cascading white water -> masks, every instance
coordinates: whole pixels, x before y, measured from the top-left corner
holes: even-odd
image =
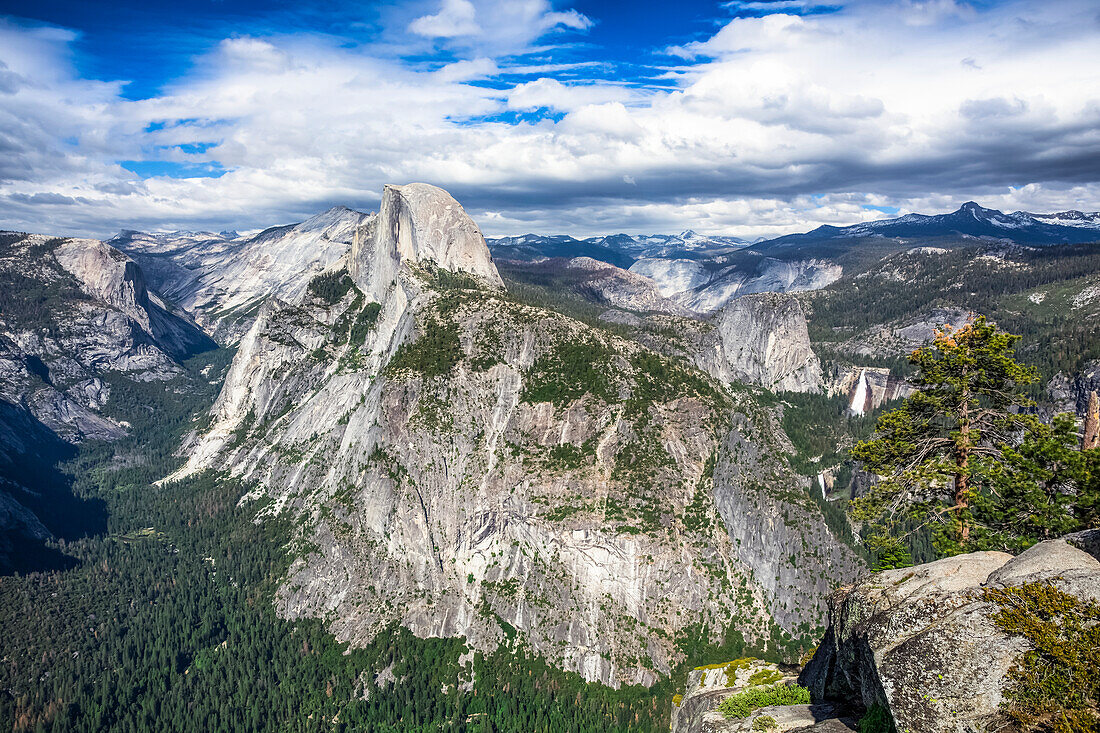
[[[826,489],[824,479],[824,472],[820,472],[817,476],[818,482],[821,492],[822,499],[826,499]]]
[[[859,380],[851,401],[850,410],[855,414],[861,416],[864,414],[867,395],[867,390],[866,369],[861,369]]]

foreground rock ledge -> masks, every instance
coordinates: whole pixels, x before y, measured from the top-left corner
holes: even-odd
[[[998,552],[976,552],[918,566],[878,573],[851,587],[836,591],[830,598],[829,626],[818,650],[799,678],[815,699],[864,708],[877,704],[889,707],[899,732],[948,733],[991,729],[1001,720],[999,711],[1009,669],[1027,646],[1025,639],[1002,632],[991,620],[996,608],[982,597],[984,589],[1012,587],[1047,581],[1060,590],[1086,600],[1100,601],[1100,530],[1091,530],[1038,544],[1017,557]]]

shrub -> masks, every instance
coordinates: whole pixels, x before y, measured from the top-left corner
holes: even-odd
[[[767,715],[760,715],[752,722],[752,731],[770,731],[778,729],[778,722],[774,717]]]
[[[1032,648],[1019,657],[1009,672],[1009,685],[1004,692],[1004,709],[1009,718],[1021,725],[1024,730],[1051,729],[1060,733],[1086,733],[1100,728],[1100,676],[1095,671],[1100,668],[1100,603],[1065,593],[1048,583],[1031,583],[1018,587],[985,590],[984,598],[998,607],[991,619],[1004,632],[1025,637]]]
[[[810,695],[808,689],[796,685],[776,685],[771,687],[753,689],[732,695],[724,699],[717,708],[726,718],[735,719],[742,719],[747,717],[755,710],[764,707],[776,705],[810,704]]]
[[[767,685],[778,681],[783,678],[783,674],[773,669],[760,669],[753,673],[748,679],[747,684],[751,686]]]

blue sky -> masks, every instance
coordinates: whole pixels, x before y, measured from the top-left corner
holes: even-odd
[[[907,0],[810,3],[793,0],[634,2],[523,0],[417,0],[413,2],[70,2],[1,0],[0,5],[0,227],[100,237],[123,227],[245,229],[292,221],[339,203],[370,210],[385,183],[425,180],[450,189],[488,233],[697,231],[762,236],[881,217],[885,213],[952,208],[966,198],[1004,209],[1100,209],[1100,12],[1091,1],[1049,3]]]

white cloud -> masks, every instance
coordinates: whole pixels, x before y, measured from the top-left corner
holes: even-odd
[[[514,53],[525,50],[532,42],[549,33],[562,30],[583,31],[592,26],[592,20],[573,9],[556,11],[548,0],[441,0],[438,13],[418,17],[409,24],[408,30],[417,35],[433,39],[459,49],[471,49],[480,54],[493,54]]]
[[[494,76],[499,72],[499,68],[494,60],[487,58],[481,57],[475,59],[458,61],[445,65],[435,72],[435,76],[440,80],[446,82],[462,82]]]
[[[707,40],[678,49],[681,56],[704,60],[677,67],[678,89],[641,91],[631,84],[600,79],[564,83],[552,75],[568,66],[545,59],[517,62],[508,55],[561,28],[583,28],[592,21],[539,0],[479,0],[472,5],[477,30],[466,36],[436,36],[459,59],[432,71],[325,39],[240,37],[225,40],[196,63],[196,70],[149,100],[127,101],[119,84],[83,80],[72,65],[70,32],[0,25],[0,226],[64,233],[104,234],[122,226],[250,228],[296,220],[334,202],[370,208],[384,183],[426,180],[451,189],[484,223],[490,233],[537,231],[671,231],[687,228],[757,237],[882,216],[866,206],[897,206],[903,211],[949,209],[968,198],[1008,209],[1100,208],[1100,61],[1095,52],[1100,34],[1091,2],[1071,0],[1038,8],[1023,2],[982,11],[941,3],[860,3],[834,14],[733,19]],[[117,164],[151,154],[158,159],[186,163],[219,162],[227,171],[221,178],[138,178]],[[558,119],[505,124],[503,112],[551,108]],[[498,83],[518,63],[545,77],[509,86]],[[898,18],[914,12],[940,12],[938,21],[906,26]],[[205,152],[187,152],[178,145],[212,143]],[[496,89],[466,82],[492,77]]]
[[[634,95],[627,89],[620,85],[608,84],[563,84],[555,79],[545,77],[529,82],[519,84],[509,91],[507,95],[508,108],[519,110],[545,108],[557,110],[574,110],[588,105],[601,104],[607,102],[628,100]]]
[[[481,28],[476,21],[476,8],[470,0],[442,0],[441,8],[438,13],[417,18],[409,26],[409,30],[413,33],[431,38],[449,38],[474,35],[480,32]]]

